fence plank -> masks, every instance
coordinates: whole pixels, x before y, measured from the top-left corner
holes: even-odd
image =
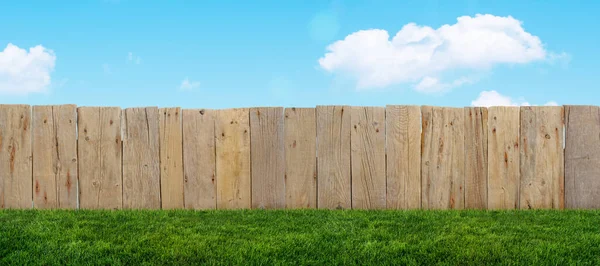
[[[520,163],[519,154],[519,128],[520,116],[519,107],[505,107],[495,106],[488,109],[488,177],[488,209],[515,209],[519,207],[519,200],[518,202],[520,180],[519,175],[519,167]]]
[[[79,189],[79,207],[82,209],[117,209],[122,208],[122,149],[121,126],[121,109],[117,107],[79,107],[77,110],[78,145]]]
[[[385,108],[379,107],[351,107],[351,123],[353,128],[351,131],[351,157],[352,209],[384,209],[386,206],[386,177],[385,144]]]
[[[216,209],[215,154],[215,111],[204,109],[183,109],[183,137],[184,181],[184,192],[185,208],[190,209]]]
[[[410,106],[388,105],[386,109],[387,167],[387,208],[392,209],[414,209],[421,208],[421,111],[419,106]]]
[[[464,181],[465,165],[464,161],[465,157],[464,146],[464,112],[462,108],[455,108],[423,106],[422,109],[422,133],[423,137],[422,162],[422,205],[424,209],[464,209]]]
[[[465,208],[474,209],[487,209],[488,163],[487,161],[488,121],[488,110],[484,107],[464,107],[465,125]]]
[[[0,105],[0,208],[17,209],[32,208],[32,156],[31,133],[31,107],[28,105]]]
[[[230,209],[251,208],[251,202],[250,142],[249,109],[245,108],[237,108],[233,109],[219,110],[215,125],[216,143],[216,164],[217,186],[217,209]]]
[[[551,208],[564,209],[564,174],[563,141],[564,112],[562,106],[527,106],[521,107],[520,144],[520,176],[521,180],[519,192],[520,209],[547,209]]]
[[[159,137],[159,116],[157,107],[146,107],[144,108],[129,108],[125,109],[125,135],[123,139],[123,208],[134,209],[160,209],[160,198]]]
[[[600,107],[596,106],[565,106],[566,120],[565,170],[565,202],[566,208],[575,209],[595,209],[600,208],[600,117]]]
[[[317,136],[318,198],[317,202],[318,208],[327,209],[347,209],[351,208],[351,158],[350,152],[351,131],[350,106],[317,106]]]
[[[159,108],[160,154],[160,175],[161,205],[162,209],[179,209],[184,207],[184,189],[183,158],[183,149],[181,113],[181,108],[176,107],[172,108]]]
[[[250,115],[251,147],[251,164],[252,208],[266,208],[268,209],[285,207],[284,150],[284,142],[283,108],[279,107],[265,107],[263,108],[250,108]]]
[[[58,208],[66,208],[73,209],[77,208],[77,182],[78,178],[77,157],[76,118],[76,105],[57,105],[53,106],[33,106],[33,186],[34,207],[39,209]]]
[[[286,201],[286,208],[294,209],[303,208],[317,208],[317,185],[316,152],[316,108],[286,108],[284,121],[285,147],[285,179]]]

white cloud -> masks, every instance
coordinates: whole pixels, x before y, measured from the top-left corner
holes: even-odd
[[[482,91],[477,99],[471,102],[471,106],[487,107],[494,106],[532,106],[529,102],[522,100],[524,99],[518,100],[514,100],[507,96],[501,94],[494,90],[490,91]],[[548,106],[559,106],[555,101],[550,101],[543,105]]]
[[[506,17],[479,14],[474,17],[464,16],[458,18],[454,25],[444,25],[436,29],[411,23],[407,24],[390,40],[390,35],[386,30],[376,29],[362,30],[351,34],[327,47],[328,52],[318,60],[320,67],[331,73],[349,76],[356,79],[358,89],[386,87],[390,85],[408,83],[414,84],[416,90],[424,92],[433,92],[450,89],[468,83],[459,79],[449,83],[439,82],[439,77],[453,70],[475,72],[488,69],[497,64],[523,64],[535,61],[548,60],[548,53],[544,48],[540,39],[524,30],[521,22],[510,16]],[[569,57],[565,54],[557,55],[550,53],[553,57]]]
[[[51,82],[51,72],[53,72],[55,65],[56,57],[53,51],[46,48],[40,45],[32,47],[28,51],[10,43],[9,43],[3,51],[0,51],[0,94],[25,95],[32,93],[46,92]]]
[[[200,82],[194,81],[190,81],[189,78],[186,77],[182,82],[180,86],[180,89],[183,90],[191,90],[199,87],[200,86]]]
[[[129,52],[127,58],[127,62],[131,62],[136,64],[140,64],[141,62],[141,58],[140,56],[136,56],[131,52]]]

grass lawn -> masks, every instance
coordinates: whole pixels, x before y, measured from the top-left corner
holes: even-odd
[[[284,211],[245,210],[241,211],[49,211],[31,210],[27,211],[3,210],[0,214],[0,264],[22,265],[27,264],[71,264],[129,265],[150,264],[161,265],[176,264],[271,265],[275,264],[328,265],[364,265],[373,264],[396,265],[469,264],[568,265],[600,265],[600,211],[326,211],[322,210]]]

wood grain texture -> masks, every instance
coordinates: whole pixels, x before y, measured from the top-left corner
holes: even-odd
[[[183,143],[184,175],[184,197],[186,209],[216,209],[216,190],[215,169],[216,165],[215,152],[215,111],[206,109],[183,109]]]
[[[571,209],[600,209],[600,107],[596,106],[565,106],[566,127],[565,164],[565,207]]]
[[[386,174],[385,143],[386,139],[385,132],[385,108],[379,107],[351,107],[351,122],[352,126],[351,135],[351,155],[352,209],[384,209],[386,206]]]
[[[32,208],[32,164],[31,121],[31,107],[28,105],[0,105],[0,207],[10,209],[25,209]]]
[[[488,110],[484,107],[464,107],[465,125],[465,208],[472,209],[487,209],[488,169],[487,155],[488,129]]]
[[[507,107],[493,106],[488,109],[488,209],[514,209],[519,208],[519,196],[520,172],[519,167],[520,163],[519,146],[519,121],[520,123],[519,107]]]
[[[410,106],[388,105],[386,109],[387,167],[387,209],[417,209],[421,207],[421,111],[420,106]]]
[[[245,108],[218,110],[215,124],[216,146],[216,165],[217,187],[217,209],[247,209],[251,207],[251,187],[250,136],[249,109]]]
[[[159,115],[157,107],[145,107],[143,108],[129,108],[125,109],[125,134],[123,140],[123,208],[130,209],[160,209],[161,204],[160,187],[159,128]]]
[[[323,209],[347,209],[351,208],[351,154],[350,148],[351,134],[351,115],[349,106],[317,106],[317,138],[318,194],[318,208]]]
[[[520,108],[521,123],[520,128],[520,176],[521,180],[519,192],[520,209],[564,209],[564,159],[563,140],[564,110],[562,106],[526,106]]]
[[[252,208],[271,209],[280,209],[285,208],[285,181],[284,176],[285,172],[284,147],[284,129],[283,108],[279,107],[264,107],[260,108],[250,108],[250,115],[251,149],[251,166]]]
[[[122,148],[121,125],[121,109],[117,107],[79,107],[77,115],[78,141],[79,195],[79,209],[118,209],[122,208]]]
[[[160,161],[160,177],[161,199],[161,209],[179,209],[184,208],[184,185],[183,162],[182,117],[181,108],[176,107],[172,108],[159,108]]]
[[[286,208],[292,209],[309,208],[317,208],[317,184],[316,151],[316,108],[286,108],[284,112],[285,116],[284,120],[285,164],[285,179],[286,201]]]
[[[422,106],[422,175],[422,207],[425,209],[464,209],[464,190],[465,158],[464,143],[464,112],[462,108],[455,108]]]
[[[76,124],[76,105],[56,105],[54,106],[33,106],[33,197],[34,207],[39,209],[62,208],[77,209],[77,196],[78,176]]]

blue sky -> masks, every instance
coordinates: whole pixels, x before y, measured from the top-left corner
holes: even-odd
[[[600,1],[358,1],[325,0],[253,1],[151,1],[116,0],[56,1],[5,0],[0,3],[0,89],[0,104],[20,103],[36,105],[72,103],[82,106],[180,106],[186,108],[220,108],[266,106],[309,106],[335,104],[383,106],[387,104],[404,104],[449,106],[492,105],[597,104],[600,98],[598,69],[600,40],[598,33]]]

